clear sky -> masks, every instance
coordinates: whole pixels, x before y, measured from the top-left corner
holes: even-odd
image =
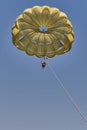
[[[29,8],[35,5],[47,5],[52,7],[56,7],[67,14],[69,19],[72,21],[73,26],[73,30],[75,34],[75,40],[72,47],[72,50],[65,54],[60,56],[57,56],[49,60],[51,66],[52,66],[56,73],[60,78],[66,88],[70,93],[78,105],[81,111],[87,116],[87,42],[86,44],[87,38],[87,0],[47,0],[30,0],[32,1],[26,0],[0,0],[0,130],[87,130],[87,123],[85,123],[66,96],[62,88],[57,83],[56,79],[52,74],[48,66],[42,71],[39,58],[35,57],[36,56],[31,57],[27,55],[23,52],[17,49],[12,43],[11,29],[18,15],[22,13],[24,9]]]

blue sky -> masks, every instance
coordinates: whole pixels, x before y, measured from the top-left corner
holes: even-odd
[[[74,130],[87,130],[87,125],[80,116],[78,112],[76,111],[71,103],[68,99],[63,90],[57,83],[56,79],[52,74],[48,66],[43,70],[41,70],[40,60],[36,56],[31,57],[27,55],[23,52],[17,49],[12,43],[11,29],[18,15],[22,13],[24,9],[29,8],[35,5],[47,5],[52,7],[56,7],[67,14],[73,25],[73,30],[75,34],[75,40],[72,47],[71,51],[61,56],[57,56],[49,60],[51,66],[52,66],[56,73],[60,78],[66,88],[70,93],[78,105],[81,111],[86,115],[87,115],[87,69],[87,42],[86,44],[87,36],[87,13],[86,15],[87,9],[87,1],[85,0],[75,1],[77,0],[53,0],[55,1],[47,0],[31,0],[33,1],[25,0],[20,1],[16,0],[12,1],[13,0],[1,0],[0,3],[0,129],[3,130]]]

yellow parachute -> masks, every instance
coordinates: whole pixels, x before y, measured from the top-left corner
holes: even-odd
[[[19,49],[24,51],[29,55],[35,55],[40,58],[43,57],[53,57],[56,55],[63,54],[71,49],[73,41],[74,41],[74,34],[72,30],[72,24],[68,19],[67,15],[56,8],[52,8],[47,6],[34,6],[34,7],[24,10],[23,14],[22,14],[17,18],[15,23],[12,28],[12,40],[14,45]]]

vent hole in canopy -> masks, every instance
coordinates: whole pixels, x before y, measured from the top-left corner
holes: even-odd
[[[47,32],[48,29],[49,28],[43,25],[42,24],[39,28],[40,31],[43,32]]]

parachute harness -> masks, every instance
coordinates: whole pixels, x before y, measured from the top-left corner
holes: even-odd
[[[48,63],[49,65],[48,58],[49,57],[43,57],[45,58],[40,58],[40,60],[42,68],[45,68]]]
[[[53,75],[57,81],[58,87],[60,83],[60,86],[64,91],[66,95],[76,110],[80,115],[85,122],[87,123],[87,118],[82,112],[79,108],[77,104],[74,100],[70,93],[69,92],[65,87],[61,80],[60,79],[57,75],[56,73],[50,64],[49,65],[48,64],[49,68],[51,71]]]

